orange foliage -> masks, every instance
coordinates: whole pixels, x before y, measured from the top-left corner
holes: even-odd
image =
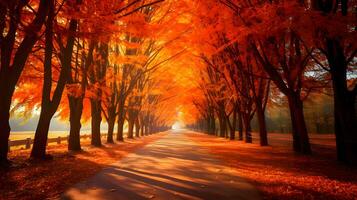
[[[27,157],[30,152],[27,150],[16,150],[11,152],[10,156],[14,161],[17,166],[6,172],[2,172],[0,179],[0,199],[51,199],[56,198],[69,187],[92,176],[102,169],[119,160],[138,149],[165,136],[165,132],[140,139],[132,140],[120,144],[108,145],[102,148],[94,148],[90,146],[90,141],[84,141],[85,152],[74,154],[68,153],[66,144],[56,145],[49,146],[49,152],[54,156],[54,160],[48,162],[38,163],[29,161]]]
[[[274,146],[261,147],[257,144],[249,144],[239,141],[228,141],[224,139],[192,132],[187,134],[192,139],[204,147],[208,148],[212,154],[216,156],[238,172],[241,176],[245,178],[255,185],[262,193],[265,199],[280,199],[284,200],[299,199],[317,199],[321,200],[330,199],[357,199],[357,182],[356,169],[349,167],[339,165],[336,161],[332,159],[335,150],[333,139],[328,135],[318,136],[312,137],[312,143],[319,144],[323,144],[324,148],[320,147],[316,145],[314,150],[320,152],[316,156],[304,156],[294,154],[289,147],[291,140],[287,135],[279,134],[271,134],[270,139]]]

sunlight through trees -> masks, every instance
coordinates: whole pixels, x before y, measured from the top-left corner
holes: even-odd
[[[314,0],[310,1],[180,0],[107,0],[99,1],[66,0],[17,0],[13,1],[0,1],[0,37],[1,55],[0,78],[0,165],[9,165],[8,154],[10,129],[9,118],[29,118],[39,114],[39,120],[35,132],[31,158],[41,160],[52,159],[46,152],[51,120],[56,117],[69,122],[68,150],[81,151],[80,135],[83,124],[90,124],[91,144],[97,147],[102,146],[102,134],[106,134],[107,143],[148,135],[170,129],[178,129],[186,127],[233,140],[243,140],[247,143],[253,143],[252,132],[259,132],[260,146],[269,146],[268,132],[291,132],[293,140],[292,148],[295,152],[306,155],[312,154],[309,133],[335,133],[337,158],[344,163],[357,163],[356,75],[356,19],[355,12],[356,2]],[[107,124],[108,130],[101,130],[101,124]]]

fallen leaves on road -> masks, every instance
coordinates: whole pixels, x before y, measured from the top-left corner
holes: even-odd
[[[313,145],[314,154],[311,156],[306,156],[298,155],[292,152],[289,145],[286,145],[286,141],[270,139],[273,146],[261,147],[257,144],[248,144],[241,141],[229,141],[229,140],[212,136],[191,132],[186,135],[202,146],[208,148],[212,154],[225,161],[227,165],[237,170],[241,176],[245,178],[257,187],[262,193],[265,199],[281,199],[286,200],[299,199],[310,200],[308,199],[320,200],[337,199],[348,200],[357,199],[357,169],[344,166],[336,162],[334,146],[329,146]]]
[[[127,139],[124,143],[110,144],[106,144],[100,148],[91,147],[89,140],[83,142],[83,147],[84,151],[79,153],[68,153],[66,144],[56,145],[52,145],[48,147],[48,153],[54,156],[54,159],[50,161],[32,162],[28,160],[30,150],[15,150],[10,153],[10,159],[13,160],[16,166],[7,171],[0,171],[0,199],[4,199],[8,200],[13,199],[51,199],[56,197],[70,186],[91,176],[102,169],[119,160],[131,152],[164,136],[167,133],[161,133],[138,139]]]

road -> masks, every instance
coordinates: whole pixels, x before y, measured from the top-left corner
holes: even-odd
[[[219,200],[252,200],[261,199],[257,190],[250,184],[239,176],[235,171],[218,160],[205,149],[189,139],[185,134],[185,130],[172,130],[164,137],[142,148],[116,163],[109,166],[91,178],[74,186],[62,195],[60,199],[83,200],[102,200],[107,199],[128,200],[160,199],[165,200],[196,199]]]

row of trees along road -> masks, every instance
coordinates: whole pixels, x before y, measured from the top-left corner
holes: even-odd
[[[107,143],[114,143],[114,128],[117,124],[116,140],[124,141],[123,133],[125,121],[128,121],[128,138],[134,137],[134,126],[136,137],[143,136],[167,129],[173,119],[162,114],[170,113],[166,93],[162,92],[171,90],[173,86],[169,78],[157,75],[163,72],[162,66],[178,56],[180,52],[167,52],[169,45],[181,35],[179,29],[171,34],[163,34],[176,25],[177,12],[171,12],[171,2],[162,4],[163,0],[103,1],[91,1],[73,0],[67,1],[45,0],[36,1],[16,0],[16,1],[0,1],[0,40],[1,52],[0,87],[0,165],[10,165],[7,158],[10,129],[9,121],[11,112],[17,115],[31,116],[36,110],[41,109],[31,154],[32,159],[46,159],[52,157],[46,154],[46,144],[51,120],[56,114],[63,119],[69,119],[70,125],[68,149],[74,151],[81,150],[80,135],[81,122],[91,120],[91,145],[101,146],[101,125],[104,117],[108,125]]]
[[[201,60],[200,69],[201,78],[196,83],[202,94],[193,99],[193,103],[198,111],[197,121],[191,126],[211,134],[215,134],[217,121],[219,126],[219,136],[234,139],[237,126],[239,139],[251,143],[252,139],[250,122],[255,114],[259,127],[260,142],[262,146],[268,145],[265,111],[268,103],[273,103],[286,98],[290,116],[294,151],[303,154],[312,154],[303,110],[305,101],[311,93],[318,94],[331,93],[333,97],[334,109],[334,122],[338,160],[347,163],[356,163],[357,159],[356,78],[356,16],[353,10],[356,6],[355,2],[313,0],[315,1],[258,1],[213,0],[209,1],[198,1],[193,19],[196,29],[192,36],[195,44],[194,51],[196,57]]]
[[[283,101],[289,111],[294,151],[303,154],[311,154],[311,149],[304,111],[304,101],[313,95],[333,94],[334,124],[338,160],[348,163],[357,163],[356,80],[356,16],[353,12],[357,2],[322,0],[259,1],[245,0],[165,0],[95,1],[69,0],[65,1],[47,0],[34,1],[28,0],[0,2],[0,43],[1,49],[0,89],[0,162],[7,165],[10,113],[30,115],[37,109],[41,110],[31,157],[38,159],[46,159],[46,143],[51,120],[55,114],[70,121],[69,150],[81,150],[79,137],[82,122],[91,120],[92,145],[101,147],[100,126],[104,119],[108,124],[107,142],[123,141],[124,123],[128,123],[128,138],[156,132],[172,123],[175,117],[184,113],[193,127],[214,135],[219,128],[219,136],[235,139],[236,126],[238,130],[238,139],[252,142],[252,133],[251,121],[255,118],[259,127],[260,145],[269,145],[266,107]],[[176,101],[178,95],[182,100]]]

